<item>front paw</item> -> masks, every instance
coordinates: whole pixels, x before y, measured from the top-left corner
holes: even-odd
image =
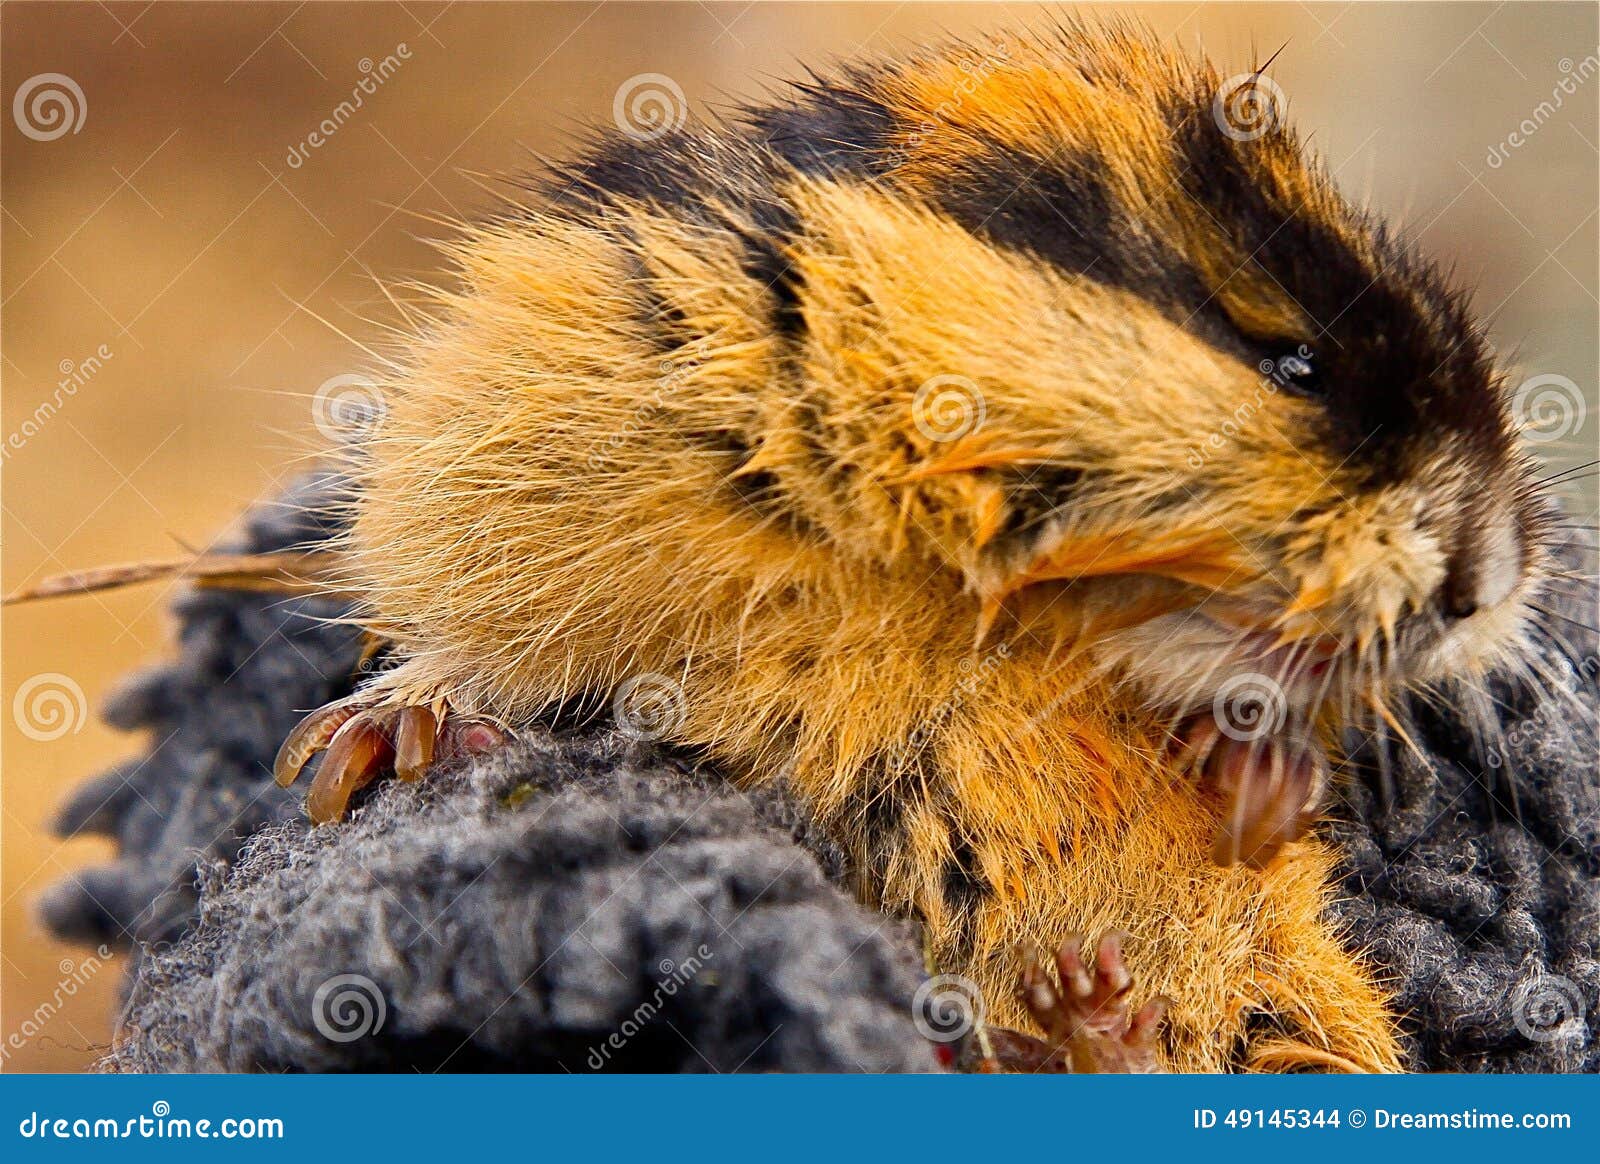
[[[484,717],[454,715],[443,696],[424,703],[392,702],[382,696],[364,692],[327,705],[307,715],[282,743],[274,763],[274,778],[280,786],[292,786],[306,764],[320,752],[324,753],[307,797],[307,812],[314,825],[342,820],[353,794],[380,776],[391,773],[403,781],[417,780],[436,762],[490,751],[506,742],[511,734],[500,724]]]
[[[1092,972],[1083,962],[1081,937],[1069,936],[1055,954],[1056,976],[1054,980],[1032,951],[1024,955],[1018,997],[1044,1033],[1043,1039],[1000,1028],[988,1031],[991,1050],[986,1069],[1020,1072],[1155,1073],[1162,1071],[1158,1056],[1159,1030],[1168,1006],[1166,999],[1154,999],[1135,1012],[1129,1011],[1132,978],[1123,960],[1121,936],[1108,932],[1098,943]]]

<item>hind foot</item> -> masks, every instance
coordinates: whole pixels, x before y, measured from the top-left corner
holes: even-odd
[[[283,788],[293,784],[306,764],[319,752],[325,752],[307,796],[307,812],[314,825],[341,820],[354,793],[388,772],[405,781],[418,780],[435,761],[488,752],[510,739],[506,728],[488,718],[451,715],[446,700],[439,698],[427,704],[393,705],[374,695],[360,693],[312,712],[299,723],[282,744],[274,762],[274,779]]]
[[[1025,953],[1018,997],[1046,1036],[1041,1039],[999,1027],[987,1031],[992,1053],[984,1069],[1022,1072],[1123,1073],[1159,1073],[1158,1030],[1169,1004],[1159,997],[1130,1014],[1132,978],[1123,960],[1121,935],[1108,932],[1098,943],[1092,974],[1083,961],[1081,937],[1069,936],[1054,956],[1059,983],[1042,967],[1036,953]]]

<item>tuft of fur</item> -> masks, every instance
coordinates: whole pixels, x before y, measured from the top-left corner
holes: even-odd
[[[1224,132],[1212,108],[1221,78],[1131,30],[1071,28],[1045,40],[967,47],[845,72],[727,127],[598,146],[517,207],[447,246],[458,276],[383,373],[384,422],[362,455],[349,547],[371,627],[394,644],[399,664],[376,679],[370,697],[523,723],[553,707],[663,681],[675,692],[664,734],[752,785],[781,777],[849,853],[863,899],[923,923],[938,967],[975,978],[999,1023],[1024,1025],[1009,991],[1015,944],[1054,945],[1066,931],[1128,930],[1141,987],[1175,997],[1165,1054],[1175,1069],[1400,1066],[1393,1019],[1380,986],[1327,923],[1333,851],[1306,838],[1263,871],[1212,863],[1216,801],[1171,759],[1172,728],[1261,671],[1282,691],[1293,724],[1323,738],[1414,688],[1448,693],[1529,652],[1529,605],[1546,583],[1545,518],[1477,327],[1438,276],[1344,202],[1283,126],[1245,142]],[[1320,388],[1285,373],[1287,353],[1319,371]]]

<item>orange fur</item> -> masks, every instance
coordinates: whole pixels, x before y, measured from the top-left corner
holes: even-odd
[[[885,86],[920,131],[888,143],[903,155],[888,183],[791,175],[779,193],[797,222],[785,252],[804,329],[793,350],[771,327],[768,288],[746,268],[742,239],[763,229],[738,207],[713,205],[693,220],[626,198],[589,220],[541,210],[472,230],[450,249],[461,277],[386,376],[384,428],[364,454],[352,549],[374,627],[394,640],[407,661],[377,680],[378,697],[518,721],[579,694],[610,693],[632,676],[658,672],[682,687],[683,709],[668,738],[701,748],[743,782],[785,781],[855,855],[861,893],[879,907],[922,919],[939,967],[972,975],[1000,1023],[1025,1022],[1010,992],[1015,943],[1054,944],[1068,931],[1129,930],[1140,986],[1176,1000],[1164,1054],[1175,1069],[1398,1068],[1400,1057],[1382,991],[1325,920],[1334,855],[1317,839],[1297,843],[1264,871],[1213,865],[1208,843],[1216,805],[1166,754],[1170,708],[1196,696],[1197,603],[1216,601],[1218,623],[1275,627],[1291,641],[1371,640],[1437,588],[1444,554],[1404,485],[1337,504],[1346,467],[1312,440],[1319,408],[1289,392],[1260,392],[1261,370],[1184,328],[1166,303],[987,242],[918,199],[991,141],[1092,155],[1125,213],[1183,255],[1242,334],[1299,340],[1308,328],[1300,308],[1179,187],[1163,102],[1212,87],[1216,77],[1131,34],[1112,32],[1052,48],[1030,45],[986,65],[935,56]],[[1080,476],[1086,496],[1022,539],[1007,527],[1012,489],[1037,467]],[[1266,142],[1261,182],[1317,211],[1335,197],[1288,145]],[[632,299],[640,281],[686,341],[666,353]],[[982,421],[946,441],[928,409],[964,405]],[[988,888],[970,908],[950,895],[952,869]],[[1223,453],[1194,462],[1196,433],[1229,432]],[[766,503],[740,490],[765,481]]]
[[[1009,629],[1010,656],[973,697],[955,686],[972,668],[975,607],[960,568],[971,570],[996,518],[944,476],[909,480],[904,428],[886,424],[902,394],[944,366],[982,367],[981,336],[1024,302],[1071,302],[1053,276],[989,252],[935,219],[858,190],[818,188],[797,193],[815,215],[814,248],[797,256],[815,290],[811,375],[824,389],[835,433],[859,426],[851,456],[866,469],[850,512],[819,505],[815,519],[855,552],[851,561],[746,509],[706,457],[676,449],[664,434],[683,427],[736,426],[762,433],[760,464],[803,479],[801,402],[773,387],[772,347],[740,307],[749,285],[717,242],[640,211],[634,222],[642,253],[712,341],[684,383],[616,449],[609,444],[655,387],[660,362],[623,328],[607,336],[604,315],[628,258],[616,245],[571,226],[484,232],[461,250],[466,287],[442,295],[444,319],[413,346],[405,372],[388,383],[386,428],[372,449],[354,541],[378,624],[411,660],[385,681],[397,692],[444,690],[457,707],[515,720],[581,691],[608,691],[633,673],[662,672],[683,685],[686,713],[672,738],[704,746],[745,780],[785,778],[842,838],[858,834],[872,797],[907,801],[909,846],[864,879],[874,903],[924,919],[941,965],[966,970],[984,987],[997,1021],[1024,1022],[1009,996],[1012,946],[1115,925],[1133,933],[1144,985],[1175,997],[1171,1065],[1211,1071],[1235,1061],[1250,1012],[1271,1011],[1300,1031],[1306,1047],[1376,1069],[1397,1065],[1381,1000],[1320,920],[1328,855],[1314,844],[1266,875],[1211,865],[1205,797],[1161,765],[1156,723],[1127,721],[1125,704],[1083,665],[1051,664],[1044,630],[1050,611]],[[910,265],[927,248],[973,251],[970,290],[944,285],[941,302],[961,307],[959,336],[927,335],[921,352],[854,316],[844,301],[860,293],[885,313],[923,314]],[[1085,285],[1081,313],[1113,331],[1149,329],[1132,353],[1161,349],[1168,368],[1192,362],[1198,408],[1226,392],[1226,369],[1133,302]],[[949,916],[938,875],[964,843],[1002,896],[965,926]],[[1036,353],[995,352],[979,383],[999,385],[1008,367],[1082,367],[1082,328],[1039,326]],[[994,391],[990,420],[1085,457],[1082,418],[1045,423]],[[950,791],[939,803],[916,805],[919,757],[893,753],[928,720]],[[1084,574],[1141,569],[1106,537],[1061,551]],[[1159,431],[1166,421],[1135,397],[1102,420],[1107,452],[1131,423]],[[882,537],[894,528],[908,544],[901,561],[884,561]],[[1100,358],[1086,376],[1109,385],[1121,371]],[[1168,573],[1198,577],[1178,561],[1205,551],[1168,552]],[[1042,404],[1062,389],[1032,384]],[[1017,304],[995,290],[1011,281]]]

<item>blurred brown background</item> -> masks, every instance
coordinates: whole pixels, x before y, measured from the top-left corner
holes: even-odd
[[[492,204],[478,176],[532,167],[532,154],[566,152],[584,125],[609,122],[617,89],[639,73],[666,74],[682,88],[695,115],[837,55],[902,48],[973,28],[1038,23],[1061,11],[1018,5],[291,3],[142,3],[6,4],[0,10],[3,81],[3,585],[6,591],[66,568],[172,554],[178,540],[201,546],[317,446],[310,396],[328,378],[360,368],[361,352],[336,332],[372,335],[363,317],[386,317],[372,279],[426,276],[435,260],[422,239]],[[1120,5],[1236,72],[1286,44],[1271,73],[1349,192],[1401,220],[1473,284],[1517,379],[1538,374],[1563,375],[1585,397],[1586,422],[1540,450],[1560,465],[1595,455],[1598,32],[1593,4]],[[38,892],[73,866],[104,855],[102,845],[53,839],[45,824],[68,787],[140,746],[97,723],[92,712],[116,677],[167,652],[164,588],[144,588],[5,611],[0,822],[0,1063],[7,1069],[63,1070],[84,1067],[110,1036],[118,965],[96,969],[82,951],[46,940],[29,913]],[[12,107],[16,93],[41,73],[62,73],[80,87],[85,115],[79,131],[43,141],[24,133]],[[289,152],[403,44],[408,54],[329,140],[291,167]],[[1536,131],[1492,166],[1490,152],[1534,116]],[[1594,524],[1593,481],[1571,490],[1583,522]],[[55,691],[64,720],[41,722],[36,700]],[[1565,77],[1577,85],[1558,109],[1535,114]]]

